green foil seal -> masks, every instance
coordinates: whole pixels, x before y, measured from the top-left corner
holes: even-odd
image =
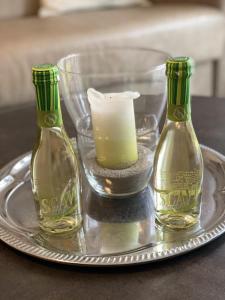
[[[38,125],[41,127],[60,127],[62,124],[62,119],[60,103],[59,89],[58,85],[59,79],[59,72],[57,66],[50,64],[42,64],[33,66],[32,71],[33,82],[36,90],[37,106]]]
[[[192,74],[194,64],[193,60],[189,57],[179,57],[175,58],[171,58],[167,60],[166,64],[167,86],[167,98],[168,96],[167,105],[167,118],[173,121],[180,122],[190,120],[191,116],[190,91],[190,78]]]

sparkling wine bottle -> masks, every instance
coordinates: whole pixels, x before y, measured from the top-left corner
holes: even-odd
[[[37,65],[32,68],[33,82],[36,90],[37,104],[36,102],[37,112],[38,138],[32,154],[31,167],[31,177],[33,193],[39,214],[40,222],[40,228],[46,232],[51,233],[61,233],[70,231],[79,227],[81,223],[80,200],[80,188],[78,168],[78,164],[76,156],[71,143],[65,131],[63,124],[60,103],[59,90],[58,86],[59,76],[57,67],[53,65]]]
[[[192,73],[193,63],[192,59],[187,57],[181,57],[173,59],[169,59],[166,64],[167,86],[168,97],[167,102],[167,118],[155,153],[153,175],[153,185],[155,197],[156,218],[156,222],[162,226],[174,229],[181,229],[190,227],[197,223],[199,219],[201,203],[201,196],[203,176],[203,162],[200,147],[192,124],[191,117],[190,88],[190,78]]]

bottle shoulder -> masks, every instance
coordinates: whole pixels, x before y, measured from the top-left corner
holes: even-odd
[[[168,120],[165,124],[163,128],[162,132],[160,136],[160,141],[166,141],[165,138],[172,140],[173,140],[179,144],[182,143],[188,143],[186,142],[193,144],[198,145],[198,142],[196,134],[193,125],[191,121],[179,122],[175,122]]]
[[[202,158],[201,150],[191,121],[187,122],[172,122],[168,121],[165,125],[161,134],[156,150],[154,162],[154,167],[160,170],[174,167],[177,170],[186,170],[194,168],[202,168],[203,163]]]
[[[38,139],[32,153],[31,166],[31,177],[32,181],[35,185],[44,186],[53,186],[55,190],[61,189],[61,188],[66,186],[70,182],[75,180],[78,181],[79,179],[79,167],[78,160],[72,146],[70,140],[62,128],[45,128],[40,130]]]
[[[50,147],[52,143],[53,145],[57,142],[63,145],[64,144],[71,144],[70,140],[63,126],[61,127],[52,127],[46,128],[48,127],[43,127],[39,128],[38,138],[40,143],[48,143]]]
[[[64,158],[70,156],[74,156],[75,158],[75,152],[73,148],[72,144],[64,128],[65,127],[52,127],[50,128],[40,128],[38,134],[37,140],[33,150],[33,156],[38,155],[36,154],[42,155],[42,157],[47,159],[50,153],[55,156],[63,156]]]

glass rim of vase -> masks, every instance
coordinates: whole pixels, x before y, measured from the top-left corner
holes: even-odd
[[[88,138],[92,138],[93,140],[93,129],[90,129],[90,132],[83,130],[82,123],[84,122],[88,122],[89,125],[91,122],[91,115],[87,114],[82,118],[77,120],[77,122],[76,133],[78,138],[78,135],[84,137]],[[136,126],[136,135],[137,137],[141,137],[144,136],[157,129],[157,125],[158,126],[156,117],[152,114],[149,115],[154,119],[154,123],[155,122],[150,132],[149,133],[149,129],[148,132],[138,132],[138,128]]]
[[[154,48],[134,47],[102,47],[100,48],[90,49],[73,53],[59,59],[57,63],[57,67],[58,67],[60,72],[73,75],[80,76],[90,77],[95,76],[110,76],[110,77],[127,74],[147,74],[156,71],[161,71],[165,69],[165,64],[167,59],[171,58],[170,54],[164,51],[155,49]],[[147,72],[143,70],[139,71],[135,70],[136,71],[128,71],[120,73],[113,74],[109,72],[102,73],[96,74],[98,73],[93,73],[91,74],[86,72],[76,71],[66,71],[63,67],[63,62],[69,59],[77,57],[84,57],[88,55],[92,56],[96,55],[100,53],[106,53],[115,52],[122,53],[127,51],[132,52],[138,51],[144,53],[151,53],[160,54],[165,57],[165,59],[164,63],[160,64],[156,64],[151,67]]]

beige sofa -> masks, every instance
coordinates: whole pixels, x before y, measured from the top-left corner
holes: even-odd
[[[66,15],[41,19],[37,17],[38,0],[0,0],[0,62],[1,66],[0,79],[0,107],[33,101],[34,97],[31,79],[31,66],[34,64],[48,62],[56,63],[59,58],[73,52],[85,49],[104,46],[133,46],[154,48],[166,51],[173,55],[190,55],[197,61],[197,68],[193,84],[193,93],[208,95],[218,92],[222,93],[223,86],[219,68],[220,63],[223,59],[223,50],[225,39],[225,29],[223,8],[225,1],[219,0],[176,0],[152,0],[153,4],[150,8],[133,7],[118,9],[76,12]]]

